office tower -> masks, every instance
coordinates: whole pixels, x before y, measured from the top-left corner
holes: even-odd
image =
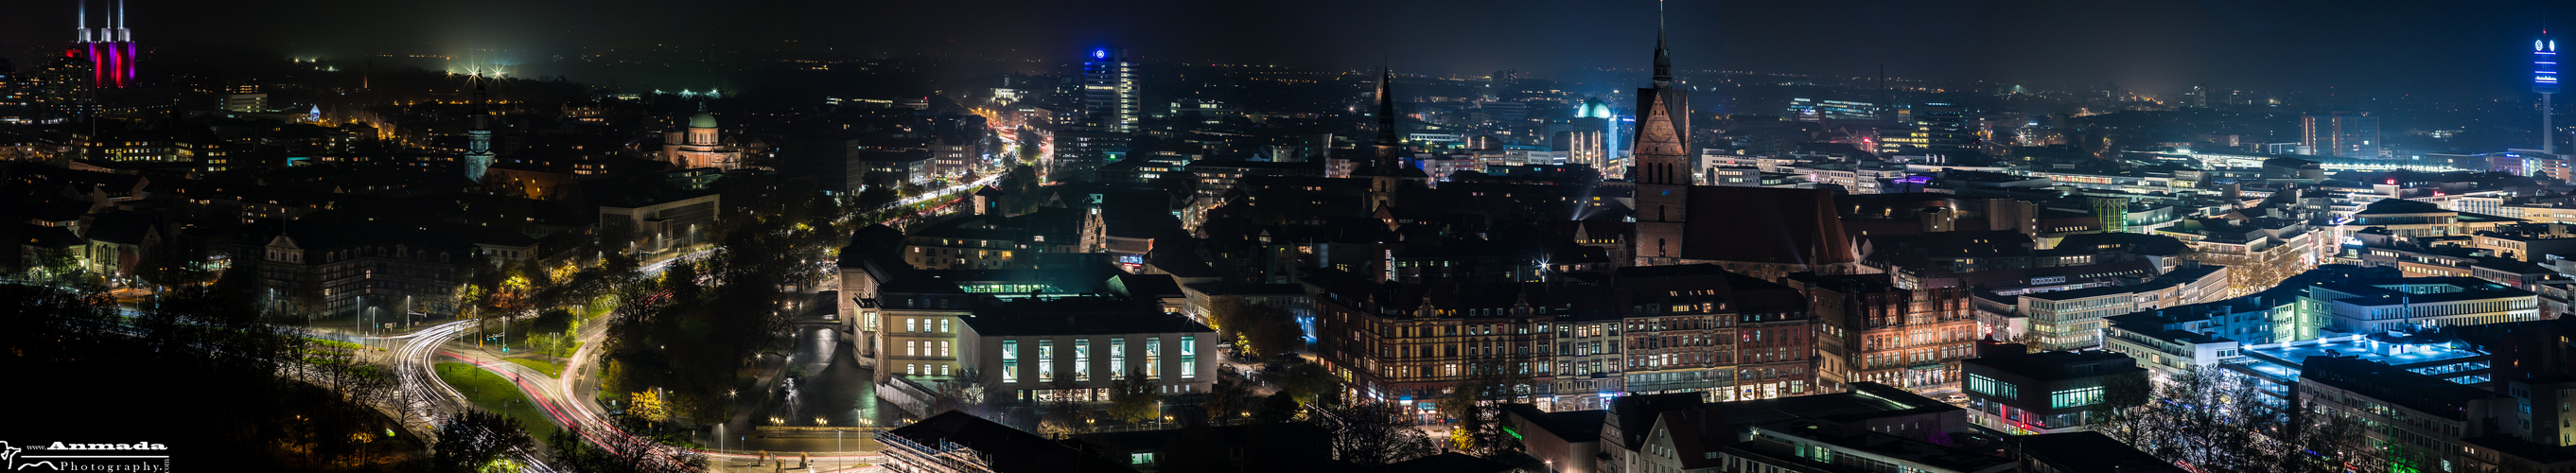
[[[785,171],[801,176],[813,176],[819,188],[829,193],[854,195],[862,191],[868,183],[866,173],[868,167],[863,159],[866,147],[856,134],[839,130],[820,130],[792,135],[781,141],[775,152]],[[901,182],[888,180],[879,185],[896,186]]]
[[[122,88],[131,86],[135,76],[134,64],[137,52],[129,31],[124,24],[126,18],[122,0],[106,16],[106,26],[92,29],[87,22],[86,8],[88,0],[81,0],[75,41],[68,48],[67,55],[76,55],[92,62],[91,86],[97,88]]]
[[[468,150],[463,160],[465,165],[465,177],[479,182],[494,159],[494,153],[490,150],[491,134],[485,86],[478,84],[474,93],[474,105],[471,117],[472,127],[467,131],[468,141]]]
[[[53,58],[31,73],[31,88],[29,95],[38,110],[39,120],[53,123],[84,119],[94,116],[99,109],[92,93],[94,63],[75,54]]]
[[[1133,63],[1123,48],[1101,48],[1091,52],[1091,60],[1084,63],[1083,78],[1083,95],[1088,124],[1113,133],[1134,133],[1139,118],[1140,104]]]
[[[2543,38],[2534,41],[2534,77],[2533,90],[2542,96],[2541,106],[2543,147],[2545,153],[2554,154],[2555,134],[2552,121],[2552,96],[2560,90],[2556,73],[2555,50],[2554,40],[2548,39],[2544,29]]]
[[[1973,152],[1975,139],[1967,125],[1965,108],[1954,104],[1934,102],[1900,108],[1896,124],[1880,132],[1877,153],[1888,156],[1913,155],[1944,157],[1957,156]]]
[[[2302,144],[2318,155],[2365,158],[2379,158],[2379,122],[2377,117],[2347,112],[2332,112],[2327,115],[2308,115],[2302,117]]]
[[[32,102],[28,95],[30,87],[22,85],[25,77],[16,71],[12,62],[4,58],[0,58],[0,123],[9,123],[25,120],[25,108]]]

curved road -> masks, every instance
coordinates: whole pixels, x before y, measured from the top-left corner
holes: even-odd
[[[587,379],[600,354],[595,348],[606,335],[606,323],[588,323],[575,335],[581,346],[565,365],[564,377],[551,377],[482,349],[462,346],[450,348],[446,344],[474,326],[474,320],[460,320],[425,327],[403,335],[365,338],[401,342],[394,350],[401,389],[408,394],[405,412],[414,419],[435,427],[445,416],[471,405],[471,401],[437,376],[432,364],[440,357],[456,359],[509,379],[559,426],[580,428],[581,435],[595,445],[606,445],[607,436],[626,436],[584,390],[597,391],[596,380]],[[977,180],[899,201],[876,210],[915,204],[992,184],[1008,174],[996,173]],[[823,456],[809,456],[818,463],[881,463],[882,454],[836,455],[841,452],[823,452]],[[694,451],[718,462],[715,469],[749,466],[724,464],[729,461],[758,459],[757,455],[704,449]],[[641,270],[647,275],[659,273],[677,263],[694,260],[713,252],[704,250],[648,265]],[[523,451],[513,454],[535,471],[551,471],[536,454]],[[814,452],[776,452],[771,457],[776,458]],[[879,468],[870,466],[843,471],[871,471]]]
[[[626,436],[584,390],[597,391],[596,381],[587,378],[601,353],[595,349],[606,336],[606,323],[588,323],[575,334],[581,346],[566,363],[564,377],[550,377],[524,365],[508,362],[500,355],[478,348],[445,345],[475,325],[474,320],[458,320],[426,327],[402,335],[360,338],[400,342],[393,350],[401,389],[408,395],[405,410],[410,418],[434,427],[423,429],[433,433],[444,416],[471,406],[471,401],[437,376],[433,365],[441,357],[462,361],[509,379],[559,426],[580,428],[581,435],[594,445],[605,445],[609,435]],[[770,458],[781,458],[801,453],[820,464],[881,463],[881,454],[842,455],[831,451],[815,457],[812,452],[776,452]],[[1007,174],[994,175],[888,205],[880,210],[921,202],[994,183]],[[703,449],[694,451],[715,461],[714,469],[749,466],[727,464],[731,461],[759,459],[758,455]],[[658,274],[673,265],[703,257],[714,250],[703,250],[642,267],[643,274]],[[539,457],[527,451],[514,454],[533,471],[550,471]],[[871,466],[842,471],[871,471],[879,468]]]

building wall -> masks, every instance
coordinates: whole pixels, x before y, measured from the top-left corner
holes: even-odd
[[[720,209],[720,196],[715,194],[707,195],[637,207],[600,207],[601,226],[620,226],[629,231],[633,239],[627,245],[626,252],[659,253],[701,244],[712,244],[712,234]]]
[[[2368,444],[2385,447],[2384,454],[2394,471],[2399,465],[2413,471],[2443,471],[2441,465],[2464,463],[2460,438],[2479,435],[2472,430],[2484,427],[2452,416],[2484,417],[2490,414],[2482,402],[2476,403],[2465,412],[2437,413],[2420,412],[2402,405],[2373,398],[2303,377],[2299,381],[2297,394],[2300,404],[2328,415],[2359,418],[2376,428],[2364,429]]]
[[[366,307],[378,308],[375,314],[391,321],[400,321],[407,302],[411,311],[435,314],[455,313],[454,288],[463,281],[461,264],[474,248],[412,248],[401,245],[372,245],[309,249],[296,247],[282,239],[270,245],[261,266],[263,287],[278,304],[291,304],[300,296],[312,296],[324,312],[337,315],[359,314]]]
[[[2066,300],[2048,300],[2026,295],[2021,298],[2022,313],[2028,316],[2035,349],[2046,350],[2069,350],[2090,348],[2100,346],[2100,330],[2105,326],[2104,317],[2134,312],[2134,297],[2124,292]]]
[[[1982,363],[1974,359],[1963,362],[1970,420],[1996,430],[2016,434],[2061,433],[2075,431],[2104,420],[2099,410],[2108,399],[2108,391],[2122,382],[2116,379],[2123,376],[2143,376],[2145,371],[2125,356],[2090,356],[2080,359],[2069,356],[2068,367],[2075,372],[2091,372],[2100,374],[2060,379],[2042,379],[2027,373],[2016,373],[2001,367],[2014,365],[2007,363]],[[2145,388],[2144,379],[2138,379],[2137,388]],[[2005,355],[2031,358],[2035,355]],[[2071,368],[2078,366],[2091,366],[2087,369]],[[2067,355],[2063,351],[2048,355]]]
[[[969,365],[961,364],[959,354],[963,350],[961,332],[966,329],[961,317],[971,314],[960,301],[948,301],[959,304],[953,308],[932,301],[914,302],[907,298],[879,299],[881,309],[876,314],[880,329],[876,331],[876,380],[880,382],[899,376],[920,380],[943,379],[962,375],[962,370]]]
[[[2524,295],[2452,301],[2413,303],[2404,300],[2394,301],[2369,300],[2367,305],[2359,303],[2359,298],[2332,301],[2332,330],[2349,333],[2383,330],[2404,324],[2431,326],[2478,325],[2515,321],[2538,320],[2540,315],[2536,296]]]
[[[1214,386],[1219,359],[1216,352],[1217,337],[1214,331],[1061,335],[994,335],[977,333],[970,326],[959,339],[965,346],[956,362],[979,370],[988,384],[999,390],[987,396],[1024,401],[1041,401],[1063,396],[1083,402],[1106,401],[1117,380],[1139,373],[1154,381],[1160,394],[1208,393]]]

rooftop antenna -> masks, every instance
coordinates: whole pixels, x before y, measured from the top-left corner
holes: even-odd
[[[77,16],[78,24],[76,29],[78,42],[89,42],[90,36],[86,21],[86,0],[82,0],[77,3],[78,7],[78,12]]]

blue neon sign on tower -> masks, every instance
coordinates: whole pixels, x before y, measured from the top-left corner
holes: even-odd
[[[2538,93],[2551,94],[2559,91],[2559,84],[2556,68],[2554,40],[2543,39],[2534,41],[2534,90]]]
[[[1106,49],[1096,49],[1094,53],[1095,59],[1106,59]]]

